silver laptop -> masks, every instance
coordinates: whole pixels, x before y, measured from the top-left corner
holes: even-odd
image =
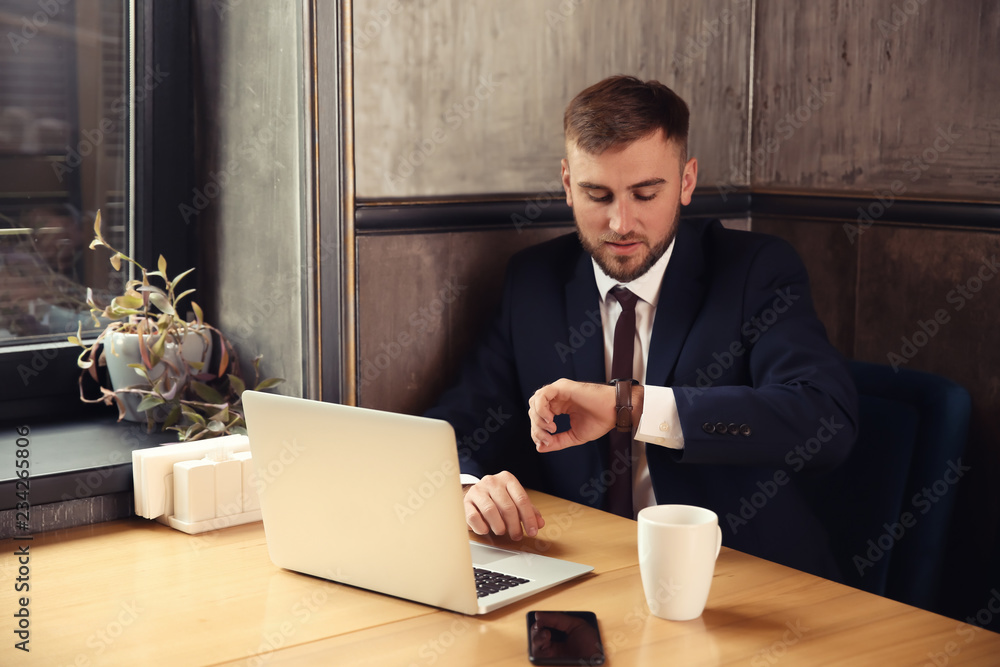
[[[591,566],[470,542],[466,525],[455,437],[452,426],[442,421],[246,390],[243,401],[267,544],[271,559],[279,567],[467,614],[484,614],[593,570]]]

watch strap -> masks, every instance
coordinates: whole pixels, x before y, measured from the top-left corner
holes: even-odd
[[[616,404],[616,430],[619,432],[632,432],[632,414],[633,410],[632,401],[632,386],[638,382],[631,378],[617,378],[609,383],[615,386]]]

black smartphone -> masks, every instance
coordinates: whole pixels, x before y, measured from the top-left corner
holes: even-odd
[[[528,649],[530,661],[536,665],[604,665],[605,656],[596,616],[593,612],[583,611],[532,611],[527,613]]]

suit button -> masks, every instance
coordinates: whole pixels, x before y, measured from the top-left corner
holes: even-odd
[[[721,422],[715,423],[715,432],[721,434],[727,434],[727,428],[725,424]]]
[[[705,422],[702,427],[705,432],[710,434],[715,432],[715,425]]]
[[[728,433],[732,435],[736,435],[739,434],[740,430],[738,426],[734,423],[730,423],[728,426]]]
[[[740,427],[740,433],[745,436],[750,436],[752,432],[750,427],[746,424],[742,424]]]
[[[670,429],[670,424],[666,422],[662,422],[658,427],[660,431],[665,432],[669,431]]]

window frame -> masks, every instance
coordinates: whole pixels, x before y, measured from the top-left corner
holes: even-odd
[[[198,267],[197,224],[186,224],[180,213],[181,205],[190,205],[195,188],[194,149],[194,114],[192,72],[191,10],[188,3],[158,2],[151,0],[126,0],[126,20],[133,23],[133,49],[128,67],[133,91],[140,90],[146,73],[159,73],[162,80],[149,88],[141,100],[134,94],[132,122],[126,148],[133,158],[130,171],[135,181],[125,204],[132,214],[133,237],[131,243],[133,255],[143,265],[154,266],[160,253],[167,257],[172,266]],[[23,420],[39,422],[54,418],[97,419],[107,416],[107,411],[80,402],[76,359],[81,349],[63,340],[0,347],[0,376],[8,380],[0,384],[0,421]],[[197,288],[199,270],[188,279]]]

